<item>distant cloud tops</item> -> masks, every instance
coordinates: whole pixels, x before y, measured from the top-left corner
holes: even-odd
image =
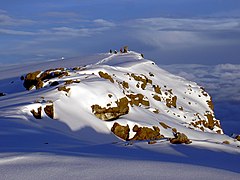
[[[214,101],[222,101],[226,102],[233,101],[240,103],[240,65],[232,64],[227,64],[211,65],[213,66],[207,65],[186,64],[184,65],[165,65],[159,66],[169,71],[178,75],[186,78],[186,79],[194,81],[206,88],[214,98]]]

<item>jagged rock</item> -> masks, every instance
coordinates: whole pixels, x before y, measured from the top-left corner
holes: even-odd
[[[133,131],[136,132],[136,133],[132,139],[130,140],[156,140],[161,138],[164,137],[160,135],[160,129],[158,127],[154,126],[153,125],[153,129],[146,127],[138,127],[136,124],[133,128]]]
[[[46,108],[45,106],[44,111],[46,114],[47,115],[52,119],[54,119],[54,113],[53,104],[51,105],[46,105]]]
[[[57,77],[62,77],[68,75],[68,73],[64,71],[63,72],[64,68],[55,68],[57,69],[53,69],[47,70],[41,73],[41,71],[37,71],[29,73],[25,76],[23,85],[27,90],[31,90],[34,86],[37,90],[38,89],[42,88],[44,84],[43,81],[51,79]]]
[[[107,79],[111,82],[114,83],[114,81],[112,77],[107,73],[105,73],[101,71],[99,71],[99,76],[102,78]]]
[[[160,125],[165,129],[171,128],[171,127],[162,122],[159,122]]]
[[[43,117],[41,115],[42,107],[39,107],[37,110],[37,112],[33,109],[30,111],[36,119],[40,119]]]
[[[122,84],[122,85],[124,89],[128,89],[129,88],[129,84],[127,82],[123,81]]]
[[[43,87],[44,83],[40,80],[38,80],[36,86],[35,84],[36,89],[41,89]]]
[[[129,133],[130,129],[128,125],[124,126],[122,126],[116,122],[115,122],[112,128],[111,129],[112,132],[117,136],[124,140],[128,140],[129,138]]]
[[[34,72],[29,73],[25,76],[24,80],[24,84],[23,82],[24,87],[28,90],[30,90],[39,83],[37,82],[39,81],[37,76],[42,72],[40,71],[36,71]]]
[[[117,119],[121,116],[127,114],[129,111],[128,103],[128,99],[125,97],[122,98],[118,100],[120,101],[116,101],[117,107],[110,107],[108,108],[102,107],[96,104],[91,106],[93,112],[95,116],[102,120],[112,120]]]
[[[141,104],[145,106],[149,106],[150,104],[148,100],[144,100],[144,95],[140,94],[127,94],[129,95],[125,95],[129,98],[130,98],[129,102],[131,106],[135,105],[138,106]]]
[[[65,80],[65,85],[67,85],[75,83],[80,83],[80,80],[67,80],[66,82]]]
[[[184,133],[177,132],[173,132],[174,136],[174,138],[171,138],[170,141],[172,144],[180,144],[185,143],[186,144],[190,144],[191,142],[188,138]]]
[[[159,94],[162,94],[161,89],[159,85],[155,86],[154,84],[153,88],[154,86],[154,91]]]
[[[134,80],[142,82],[141,87],[143,90],[146,88],[147,83],[152,84],[152,80],[148,78],[144,75],[140,76],[136,75],[133,73],[132,72],[130,76],[134,78]]]
[[[68,73],[64,71],[63,72],[64,68],[59,68],[55,69],[50,69],[45,71],[41,73],[41,71],[37,71],[29,73],[25,76],[24,80],[23,85],[27,90],[31,90],[34,86],[37,90],[38,89],[42,88],[44,84],[43,81],[51,79],[56,77],[60,77],[68,75]]]
[[[68,93],[70,90],[70,88],[68,88],[65,86],[60,86],[59,88],[58,86],[58,91],[64,91]]]
[[[211,96],[209,101],[208,99],[207,102],[207,103],[210,109],[213,110],[214,110],[214,107]]]
[[[172,98],[167,98],[166,101],[166,106],[170,108],[173,107],[175,107],[176,109],[177,96],[173,96]]]
[[[156,108],[152,111],[156,114],[159,114],[159,109],[156,109]]]
[[[212,130],[213,129],[215,125],[215,121],[214,121],[212,113],[208,112],[204,115],[207,117],[208,121],[207,125],[206,123],[205,126],[206,127]]]
[[[156,95],[154,95],[153,98],[157,101],[161,101],[161,100],[160,96]]]

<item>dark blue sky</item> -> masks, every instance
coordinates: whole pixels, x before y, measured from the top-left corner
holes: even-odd
[[[14,0],[0,0],[0,64],[17,63],[27,61],[39,61],[58,58],[64,56],[67,58],[102,52],[106,52],[110,49],[118,49],[122,46],[129,45],[130,49],[144,53],[146,57],[154,60],[161,64],[182,64],[186,63],[209,64],[239,63],[240,51],[240,1],[234,0],[176,0],[172,1],[166,0],[121,0],[117,1],[105,0],[70,0],[66,1],[52,0],[43,0],[39,1],[25,0],[18,1]]]

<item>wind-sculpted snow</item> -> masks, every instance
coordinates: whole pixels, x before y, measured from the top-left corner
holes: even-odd
[[[94,64],[81,67],[66,68],[64,67],[40,71],[31,72],[25,75],[23,84],[26,89],[37,93],[41,87],[45,91],[40,95],[44,98],[47,97],[52,102],[51,106],[45,101],[21,107],[27,116],[32,115],[36,118],[41,120],[43,124],[48,117],[65,124],[71,129],[80,131],[84,127],[88,127],[92,128],[98,132],[111,135],[111,130],[115,122],[119,123],[123,126],[129,126],[130,130],[129,135],[129,139],[123,138],[125,140],[130,140],[136,133],[133,127],[138,126],[142,128],[154,127],[158,128],[164,137],[174,138],[173,128],[191,138],[197,138],[199,133],[204,137],[206,132],[223,134],[219,120],[215,119],[212,99],[204,89],[195,83],[169,73],[160,68],[152,61],[143,58],[140,54],[133,52],[127,53],[111,54],[107,57]],[[171,126],[171,129],[165,129],[159,124],[160,122]],[[49,124],[46,120],[46,126],[50,126],[55,129],[54,123]],[[41,86],[37,85],[41,82]]]
[[[195,83],[169,73],[159,67],[152,61],[143,58],[140,54],[133,52],[112,54],[106,53],[86,60],[64,61],[42,63],[29,65],[28,69],[24,66],[18,66],[0,72],[0,91],[4,96],[0,96],[0,150],[1,154],[0,165],[0,172],[5,179],[32,179],[32,177],[39,179],[47,179],[51,176],[55,179],[68,178],[70,172],[72,179],[87,178],[112,179],[112,177],[120,178],[155,179],[191,179],[198,174],[198,179],[217,179],[224,176],[235,180],[240,171],[238,166],[240,150],[239,133],[231,137],[224,134],[221,128],[220,121],[215,118],[214,109],[214,103],[204,88],[199,86]],[[88,60],[95,63],[87,65],[81,63]]]

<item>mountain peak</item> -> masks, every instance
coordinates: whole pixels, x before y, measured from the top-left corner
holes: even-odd
[[[163,137],[170,138],[179,138],[186,137],[192,139],[200,137],[204,139],[209,138],[208,132],[223,134],[220,123],[214,116],[213,105],[211,98],[206,91],[195,83],[169,73],[159,67],[152,61],[143,58],[143,55],[132,51],[125,53],[109,53],[104,55],[105,57],[95,64],[83,66],[78,66],[70,68],[55,68],[42,71],[35,71],[25,75],[23,84],[26,89],[32,92],[31,97],[35,95],[35,103],[31,103],[20,108],[27,118],[33,119],[33,123],[39,123],[45,127],[50,127],[73,135],[81,139],[92,141],[97,141],[88,136],[79,136],[86,127],[97,133],[104,134],[112,138],[116,135],[121,140],[156,140]],[[59,123],[67,127],[67,130],[57,127]]]

